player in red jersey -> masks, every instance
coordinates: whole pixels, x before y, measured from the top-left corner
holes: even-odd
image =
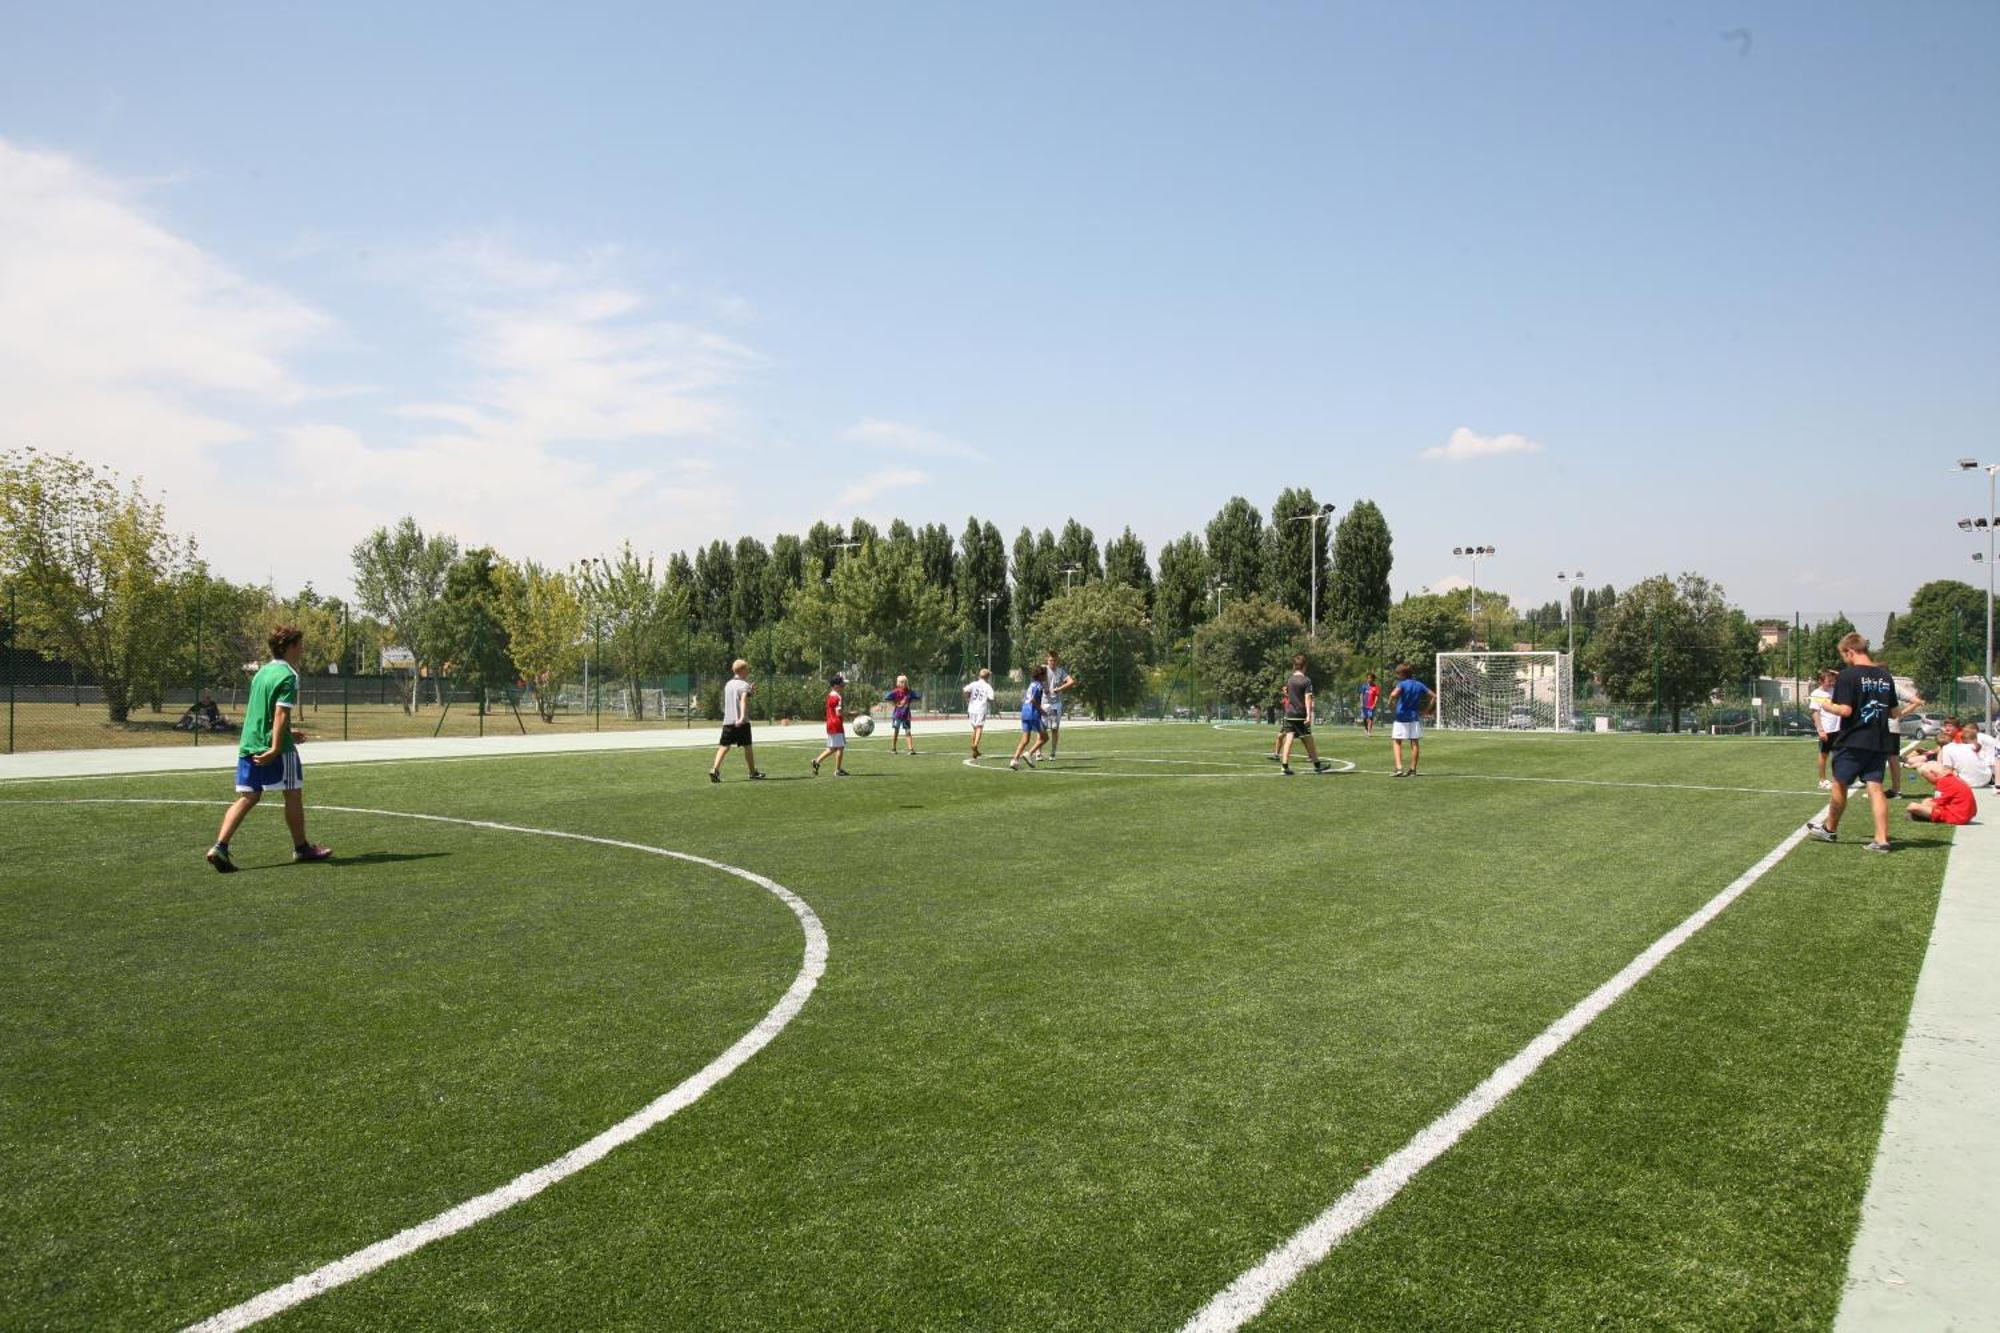
[[[844,763],[846,743],[844,704],[841,689],[847,684],[843,674],[835,673],[829,680],[830,687],[825,702],[826,747],[812,762],[812,772],[817,776],[824,761],[830,756],[835,758],[835,777],[848,776]]]

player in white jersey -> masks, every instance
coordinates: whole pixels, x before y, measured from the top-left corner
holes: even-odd
[[[1831,785],[1827,777],[1828,758],[1834,747],[1834,739],[1840,728],[1842,719],[1827,708],[1832,702],[1832,691],[1838,672],[1830,668],[1822,668],[1818,675],[1818,684],[1809,697],[1809,706],[1818,742],[1818,789],[1829,790]]]
[[[722,694],[723,726],[719,745],[708,775],[712,783],[721,783],[720,770],[730,747],[741,745],[751,780],[762,780],[765,775],[755,767],[750,719],[748,713],[748,700],[755,687],[748,679],[749,665],[746,660],[738,659],[732,663],[732,679],[725,684]]]
[[[995,696],[995,691],[992,685],[990,668],[981,667],[976,678],[961,688],[965,697],[971,729],[971,757],[975,760],[981,757],[983,734]]]
[[[1053,759],[1056,755],[1065,704],[1062,696],[1080,683],[1061,663],[1059,655],[1052,649],[1045,654],[1047,696],[1044,711],[1044,722],[1047,739],[1045,759]]]

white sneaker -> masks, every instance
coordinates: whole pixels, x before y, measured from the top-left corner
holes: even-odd
[[[1817,785],[1819,790],[1824,791],[1831,790],[1832,784],[1830,780],[1826,779],[1820,779]]]

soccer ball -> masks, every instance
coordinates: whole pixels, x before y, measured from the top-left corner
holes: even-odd
[[[863,737],[871,735],[875,728],[874,720],[871,715],[863,714],[854,721],[853,728],[856,735]]]

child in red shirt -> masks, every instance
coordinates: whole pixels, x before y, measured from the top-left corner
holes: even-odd
[[[1968,824],[1977,812],[1976,800],[1970,787],[1943,763],[1930,762],[1922,765],[1918,771],[1934,786],[1935,796],[1912,802],[1908,808],[1910,818],[1919,822],[1931,822],[1950,825]]]
[[[835,777],[846,777],[845,760],[846,738],[844,723],[845,714],[841,690],[847,683],[843,674],[836,673],[829,678],[829,690],[825,702],[826,748],[811,763],[813,775],[818,776],[822,764],[829,756],[835,759]]]

